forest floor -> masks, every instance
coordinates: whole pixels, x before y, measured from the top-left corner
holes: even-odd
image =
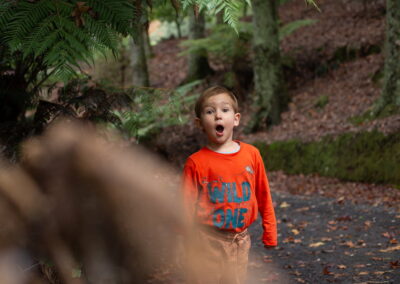
[[[260,225],[252,226],[253,246],[249,267],[251,283],[400,283],[400,191],[392,186],[347,182],[315,175],[287,175],[282,172],[272,172],[268,174],[274,199],[279,227],[279,246],[272,250],[265,250],[258,239],[260,232]],[[306,18],[319,20],[316,24],[302,28],[283,40],[281,47],[283,55],[293,59],[295,66],[287,75],[288,89],[291,99],[288,110],[282,114],[282,122],[278,125],[251,135],[245,135],[239,127],[237,137],[247,142],[261,141],[270,142],[296,138],[305,141],[315,141],[327,135],[336,135],[346,132],[368,131],[376,129],[384,133],[398,132],[400,128],[400,114],[370,121],[354,122],[356,118],[366,113],[380,95],[381,77],[384,62],[382,53],[385,23],[385,1],[331,0],[318,0],[321,13],[306,4],[303,0],[292,0],[280,7],[280,18],[283,23]],[[187,68],[185,58],[176,56],[180,50],[179,40],[173,39],[162,42],[154,48],[155,56],[150,63],[150,77],[155,87],[175,88],[184,79]],[[162,137],[164,151],[174,157],[174,163],[181,167],[185,155],[195,147],[199,147],[197,138],[200,134],[191,134],[195,131],[193,125],[186,125],[185,129],[177,128]],[[243,123],[250,117],[248,112],[244,112]]]

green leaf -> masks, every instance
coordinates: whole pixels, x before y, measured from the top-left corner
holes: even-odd
[[[317,22],[317,20],[307,19],[301,19],[303,20],[299,20],[291,22],[279,28],[279,40],[281,40],[286,37],[288,36],[298,29],[302,27],[308,26],[313,24]]]

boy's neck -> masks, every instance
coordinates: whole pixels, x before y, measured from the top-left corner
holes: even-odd
[[[213,151],[221,153],[232,153],[237,152],[237,151],[239,148],[240,147],[238,142],[231,140],[230,142],[222,144],[223,145],[208,143],[206,147]]]

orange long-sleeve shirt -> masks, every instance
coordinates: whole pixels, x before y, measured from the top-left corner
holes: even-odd
[[[240,145],[240,151],[230,154],[222,154],[211,150],[205,147],[189,157],[186,162],[183,174],[183,195],[186,212],[201,224],[212,226],[222,230],[241,232],[256,220],[258,211],[262,218],[263,235],[262,240],[265,245],[272,246],[277,245],[277,233],[276,220],[267,177],[262,159],[258,150],[252,145],[237,141]]]

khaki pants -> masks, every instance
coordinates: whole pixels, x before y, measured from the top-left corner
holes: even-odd
[[[246,277],[249,251],[251,244],[250,236],[247,229],[240,233],[234,233],[211,229],[201,229],[196,232],[195,239],[195,245],[191,245],[188,251],[189,263],[190,264],[188,284],[244,284]]]

